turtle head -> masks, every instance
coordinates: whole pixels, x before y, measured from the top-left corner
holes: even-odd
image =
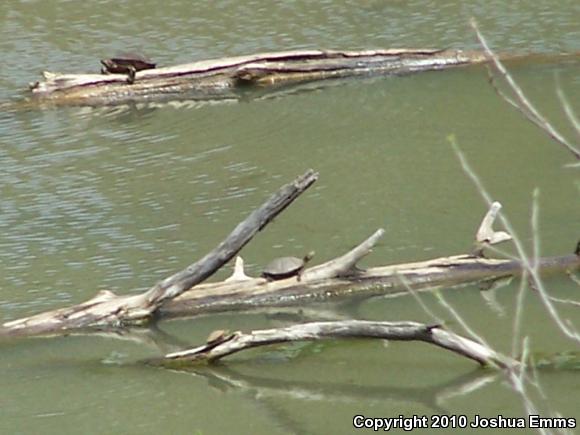
[[[115,64],[114,63],[111,59],[104,59],[100,60],[100,62],[103,66],[108,67],[110,67]]]
[[[314,256],[315,255],[315,251],[311,251],[307,253],[303,258],[304,263],[308,263]]]

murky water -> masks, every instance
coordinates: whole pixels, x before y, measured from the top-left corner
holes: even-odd
[[[347,82],[315,91],[238,103],[104,109],[74,109],[0,113],[0,322],[86,299],[104,287],[122,293],[139,291],[199,258],[218,243],[237,222],[279,186],[311,167],[321,172],[320,181],[242,251],[253,275],[272,257],[315,250],[319,262],[345,251],[380,227],[386,228],[385,238],[364,263],[385,264],[465,252],[486,206],[462,170],[446,138],[452,133],[494,198],[501,201],[527,247],[532,244],[529,223],[533,189],[539,188],[542,253],[548,255],[569,253],[578,237],[580,180],[577,170],[563,167],[572,158],[497,98],[480,67],[444,72]],[[292,345],[240,355],[215,370],[180,372],[148,367],[140,362],[163,351],[150,342],[97,337],[72,337],[3,344],[0,368],[0,433],[221,433],[296,434],[351,433],[353,415],[390,416],[439,413],[524,416],[522,401],[501,379],[460,358],[422,344],[356,341]],[[141,49],[163,64],[262,51],[301,48],[443,47],[476,48],[466,20],[475,14],[490,42],[498,49],[551,53],[580,51],[579,8],[576,1],[511,3],[505,2],[340,1],[298,2],[85,2],[4,0],[0,5],[1,99],[15,98],[42,70],[98,71],[98,59],[120,49]],[[496,291],[497,305],[486,301],[475,286],[442,293],[494,347],[511,352],[513,311],[518,282]],[[513,73],[542,111],[572,137],[554,91],[558,82],[579,112],[580,80],[578,62],[515,66]],[[247,329],[285,324],[271,315],[248,312],[160,324],[160,328],[182,342],[197,344],[214,328]],[[525,307],[524,333],[531,336],[533,352],[553,352],[578,349],[557,331],[536,299],[530,296]],[[547,399],[541,407],[578,418],[578,374],[560,371],[540,375]],[[357,318],[389,320],[431,320],[412,298],[372,300],[358,307]],[[578,287],[565,277],[546,281],[552,292],[577,299]],[[433,297],[424,301],[443,318],[453,321]],[[578,309],[562,308],[564,315],[579,324]]]

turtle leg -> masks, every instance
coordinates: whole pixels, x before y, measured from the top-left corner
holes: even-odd
[[[135,80],[136,70],[134,66],[131,65],[127,67],[127,83],[129,84],[133,84]]]

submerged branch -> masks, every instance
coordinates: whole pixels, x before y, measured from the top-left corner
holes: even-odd
[[[440,325],[429,325],[413,322],[379,322],[354,320],[330,322],[315,322],[290,326],[285,328],[262,330],[256,330],[246,334],[238,331],[231,334],[225,334],[219,341],[210,343],[193,349],[167,354],[164,359],[169,364],[205,361],[211,362],[232,354],[255,347],[287,342],[300,341],[311,341],[329,339],[364,338],[384,339],[400,341],[422,341],[446,349],[475,361],[482,365],[488,365],[504,368],[510,367],[517,362],[510,359],[481,344],[443,329]]]

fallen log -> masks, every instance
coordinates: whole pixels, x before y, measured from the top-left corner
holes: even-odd
[[[201,61],[180,65],[137,71],[133,83],[128,83],[126,74],[67,74],[43,72],[44,80],[30,84],[32,103],[55,105],[101,105],[118,104],[130,101],[220,99],[237,98],[239,91],[251,86],[260,87],[278,87],[282,85],[295,85],[307,82],[361,76],[396,74],[408,74],[421,71],[438,70],[487,62],[487,58],[484,52],[447,49],[387,49],[381,50],[346,51],[328,50],[302,50],[259,54]],[[530,56],[503,55],[502,59],[518,59]]]
[[[364,298],[388,294],[392,296],[408,293],[408,287],[412,286],[416,290],[430,290],[444,286],[453,286],[481,281],[491,282],[521,274],[525,267],[519,259],[489,259],[484,256],[485,249],[493,245],[511,240],[511,235],[503,231],[494,231],[493,225],[501,208],[500,202],[494,202],[482,220],[476,233],[473,253],[438,258],[425,261],[369,268],[364,270],[357,267],[357,263],[368,254],[383,235],[385,230],[380,229],[346,254],[324,263],[304,270],[299,277],[291,277],[283,280],[271,281],[260,277],[254,278],[248,277],[243,270],[243,261],[239,256],[232,276],[223,282],[202,284],[197,287],[195,292],[187,292],[163,306],[160,311],[164,316],[171,317],[188,316],[205,313],[246,309],[267,306],[291,306],[316,301],[324,301],[334,298]],[[538,259],[538,267],[544,273],[577,270],[580,266],[580,255],[576,252],[572,255]]]
[[[318,301],[339,300],[387,295],[393,297],[408,294],[407,285],[418,291],[428,291],[438,288],[493,281],[520,275],[525,267],[519,260],[501,259],[490,259],[463,254],[417,262],[369,268],[344,275],[317,279],[309,279],[310,269],[305,270],[300,281],[295,277],[277,281],[269,281],[260,277],[243,280],[199,284],[194,291],[185,293],[161,307],[158,313],[164,317],[186,317],[219,312],[232,311],[274,306],[278,307],[302,305]],[[580,269],[580,257],[576,255],[541,258],[537,264],[543,274],[558,272],[572,271]]]
[[[402,73],[482,62],[485,58],[482,54],[453,50],[388,50],[342,51],[301,50],[275,53],[265,53],[201,61],[180,65],[144,70],[136,73],[134,83],[129,84],[125,74],[64,74],[44,72],[44,80],[31,84],[32,94],[37,97],[75,101],[104,102],[143,96],[160,96],[199,91],[203,93],[224,93],[234,88],[251,84],[263,86],[293,82],[300,82],[376,73]]]
[[[90,329],[105,330],[126,325],[148,322],[155,315],[163,317],[189,316],[220,311],[229,311],[269,306],[288,306],[339,297],[362,298],[378,295],[408,293],[408,288],[425,289],[469,283],[484,280],[495,280],[519,274],[525,268],[518,260],[485,258],[482,253],[492,244],[506,241],[511,238],[507,233],[494,231],[492,227],[501,205],[494,202],[477,231],[475,253],[440,258],[421,262],[360,269],[356,264],[370,252],[385,231],[380,229],[346,254],[321,264],[307,268],[296,275],[283,279],[273,280],[262,277],[251,278],[244,273],[242,260],[238,257],[233,275],[221,283],[199,284],[236,255],[251,238],[312,184],[318,178],[316,173],[309,171],[291,183],[284,186],[263,205],[250,214],[221,244],[203,258],[185,269],[161,281],[143,294],[118,296],[108,291],[102,291],[93,298],[81,304],[7,322],[0,326],[0,336],[18,336],[63,334]],[[568,271],[580,268],[580,255],[573,255],[538,260],[539,269],[545,271],[553,270]]]

